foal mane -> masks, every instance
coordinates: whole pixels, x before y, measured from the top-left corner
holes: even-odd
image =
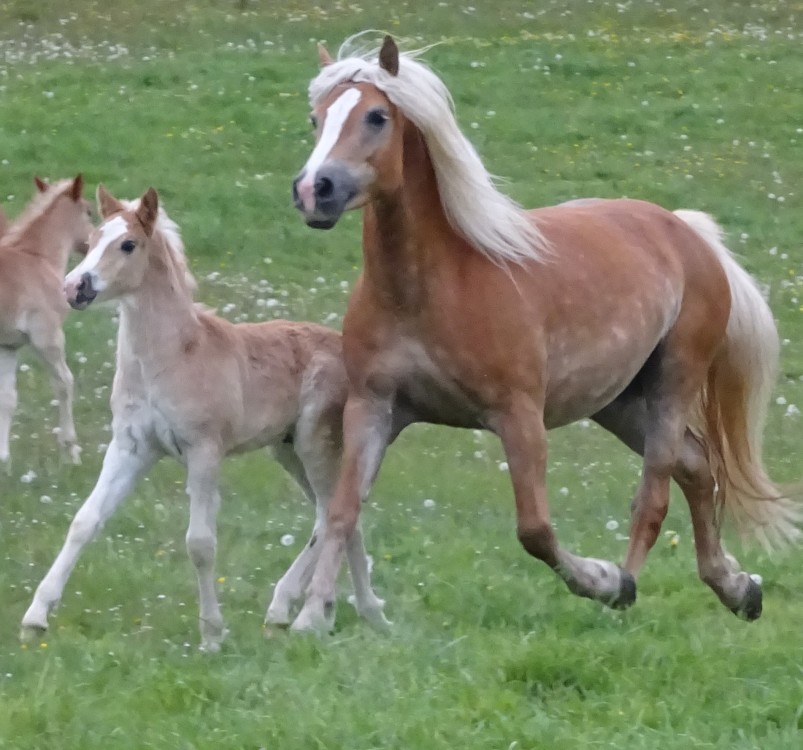
[[[309,100],[314,107],[339,84],[350,82],[367,82],[381,90],[422,133],[433,164],[440,198],[451,226],[478,250],[495,263],[519,263],[529,260],[542,260],[549,252],[548,243],[521,206],[496,188],[493,177],[485,168],[476,150],[463,134],[455,118],[453,100],[443,81],[417,58],[423,50],[401,53],[398,73],[395,77],[379,66],[378,49],[357,49],[355,43],[366,31],[347,38],[338,51],[338,60],[322,68],[309,85]]]
[[[58,198],[62,196],[73,183],[73,179],[64,179],[51,185],[45,192],[38,192],[16,219],[9,223],[7,230],[0,238],[0,244],[6,246],[15,242],[27,232],[32,224],[49,210]]]

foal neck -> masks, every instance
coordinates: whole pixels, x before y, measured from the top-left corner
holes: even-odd
[[[150,241],[148,267],[139,286],[121,299],[120,345],[119,352],[130,351],[136,361],[144,368],[156,365],[158,369],[169,369],[172,355],[192,347],[199,334],[200,324],[190,289],[185,279],[184,269],[180,267],[166,241],[160,234],[155,233]]]

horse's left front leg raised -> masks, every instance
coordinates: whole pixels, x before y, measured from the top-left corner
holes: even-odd
[[[227,632],[225,628],[216,593],[214,567],[216,551],[216,521],[220,503],[218,488],[219,469],[222,457],[216,445],[191,447],[187,456],[187,491],[190,501],[190,518],[186,538],[186,545],[191,560],[196,570],[199,596],[199,622],[201,637],[200,649],[211,652],[218,652]]]
[[[506,411],[494,420],[492,425],[501,438],[508,462],[516,502],[518,538],[527,552],[548,564],[564,581],[569,589],[577,595],[597,600],[615,608],[626,608],[636,600],[636,586],[632,576],[613,562],[574,555],[560,547],[550,521],[545,482],[547,453],[546,431],[543,421],[543,412],[529,397],[523,396],[514,400]]]

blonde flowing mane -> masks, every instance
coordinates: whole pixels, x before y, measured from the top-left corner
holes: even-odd
[[[314,107],[338,85],[345,82],[364,82],[372,84],[384,93],[421,132],[427,145],[435,172],[439,193],[447,218],[454,229],[493,262],[500,263],[543,259],[548,253],[548,244],[532,219],[528,217],[521,206],[496,188],[493,176],[488,173],[475,149],[461,131],[455,119],[453,101],[444,83],[425,65],[416,58],[422,50],[401,54],[398,75],[393,76],[379,66],[378,49],[360,50],[355,43],[365,32],[346,39],[338,52],[338,60],[324,67],[309,85],[310,101]]]
[[[0,237],[0,245],[5,246],[10,245],[15,242],[28,231],[33,222],[45,214],[57,199],[62,196],[73,183],[73,179],[64,179],[51,185],[45,192],[37,192],[33,199],[29,202],[21,214],[9,224],[8,229],[5,234]]]

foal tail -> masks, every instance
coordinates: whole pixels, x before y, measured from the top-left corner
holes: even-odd
[[[725,342],[709,370],[707,382],[701,391],[696,413],[691,421],[691,428],[703,438],[716,484],[716,504],[730,517],[741,532],[752,532],[767,549],[797,541],[802,536],[798,526],[803,520],[803,511],[797,503],[782,493],[768,476],[762,461],[762,438],[768,403],[776,379],[779,354],[779,339],[772,313],[753,279],[736,261],[722,241],[722,230],[710,216],[699,211],[680,210],[673,212],[689,226],[712,248],[725,270],[730,286],[732,301]]]

